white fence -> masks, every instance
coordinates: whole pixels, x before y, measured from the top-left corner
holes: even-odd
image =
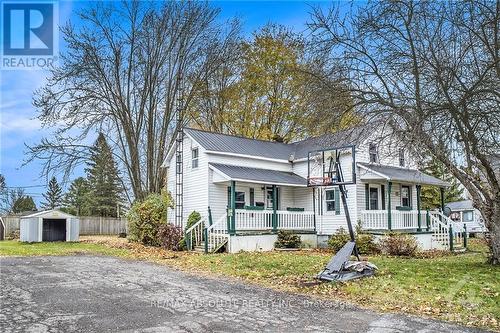
[[[126,218],[99,217],[89,216],[78,217],[80,221],[80,235],[117,235],[122,232],[127,233],[128,230]],[[5,225],[5,237],[7,237],[14,231],[19,230],[20,226],[20,216],[4,216],[2,219]]]
[[[366,210],[361,212],[361,220],[363,229],[370,230],[383,230],[388,229],[388,214],[387,210]],[[391,228],[396,230],[411,229],[418,229],[418,211],[416,210],[407,211],[391,210]],[[426,211],[420,211],[421,223],[421,228],[426,228]]]

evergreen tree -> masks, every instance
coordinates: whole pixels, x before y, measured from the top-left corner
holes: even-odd
[[[86,215],[90,215],[91,211],[92,199],[91,199],[89,182],[83,177],[79,177],[74,180],[71,184],[65,198],[64,202],[65,206],[65,211],[71,214],[79,216]]]
[[[435,159],[430,159],[421,171],[443,180],[451,184],[451,186],[445,190],[445,203],[453,202],[463,200],[463,188],[457,180],[447,169],[444,165]],[[423,186],[421,194],[422,209],[432,209],[439,208],[441,205],[440,189],[434,186]]]
[[[37,210],[36,206],[32,197],[28,195],[24,196],[22,196],[16,199],[16,200],[13,204],[11,211],[13,213],[19,213],[31,211],[35,211]]]
[[[62,205],[63,201],[63,193],[61,188],[58,183],[56,178],[52,177],[48,185],[48,189],[46,193],[43,194],[43,196],[46,201],[47,202],[42,203],[42,208],[45,209],[53,209]]]
[[[88,182],[91,190],[92,206],[92,214],[102,216],[117,216],[117,208],[121,203],[121,197],[122,189],[118,170],[110,148],[104,136],[101,132],[92,149],[90,161],[88,164],[90,166],[86,169]]]

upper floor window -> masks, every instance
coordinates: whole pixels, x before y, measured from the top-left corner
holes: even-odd
[[[198,148],[193,148],[191,152],[192,154],[192,167],[193,169],[198,167],[199,152]]]
[[[400,149],[399,152],[399,166],[401,167],[405,167],[405,153],[404,149]]]
[[[369,143],[369,154],[370,162],[372,163],[376,163],[378,162],[378,158],[377,147],[375,143]]]

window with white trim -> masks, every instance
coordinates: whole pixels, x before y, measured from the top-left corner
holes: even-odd
[[[403,149],[399,149],[399,166],[401,167],[405,167],[405,150]]]
[[[235,208],[238,209],[244,209],[245,207],[245,192],[236,191],[235,194]]]
[[[335,190],[326,190],[325,192],[326,210],[327,211],[336,211],[335,196]]]
[[[192,148],[191,152],[192,164],[192,168],[194,169],[198,167],[199,152],[198,148]]]
[[[462,216],[463,222],[472,222],[474,218],[473,213],[473,211],[464,211]]]
[[[410,186],[406,186],[405,185],[401,186],[401,206],[406,207],[411,207],[411,193]]]

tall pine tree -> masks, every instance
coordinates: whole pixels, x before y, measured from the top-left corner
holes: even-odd
[[[431,158],[421,171],[443,180],[451,184],[451,186],[445,190],[445,203],[453,202],[463,200],[463,188],[457,180],[446,168],[441,162]],[[433,186],[423,186],[421,194],[422,208],[425,209],[432,209],[439,208],[441,205],[440,189]]]
[[[92,201],[91,196],[91,191],[89,183],[86,178],[80,177],[74,180],[71,184],[65,197],[64,203],[65,205],[65,211],[71,214],[79,216],[85,215],[89,215],[92,213],[91,208]]]
[[[117,211],[118,207],[122,202],[121,196],[122,190],[119,174],[112,152],[103,134],[100,133],[92,149],[89,166],[86,170],[92,199],[92,214],[102,216],[117,216]]]
[[[56,178],[52,177],[48,185],[48,189],[46,193],[42,194],[46,202],[42,203],[42,208],[45,209],[53,209],[61,206],[63,202],[63,195],[62,190],[58,183]]]

